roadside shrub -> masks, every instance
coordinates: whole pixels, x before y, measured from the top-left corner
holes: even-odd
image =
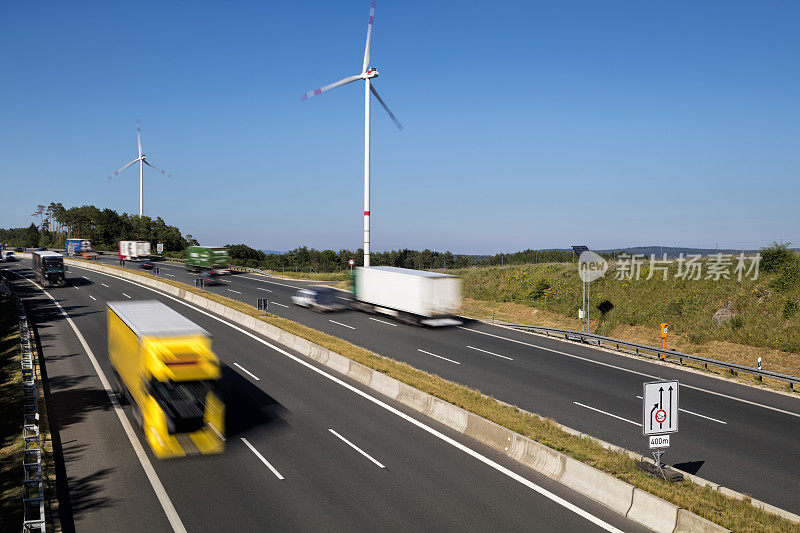
[[[789,298],[786,302],[782,312],[784,318],[788,319],[794,315],[797,311],[800,306],[797,301]]]
[[[768,247],[764,248],[760,251],[761,256],[760,269],[765,272],[779,271],[781,268],[790,263],[796,261],[796,253],[789,247],[791,243],[779,244],[775,242]]]
[[[790,290],[800,283],[800,260],[799,260],[793,256],[791,260],[783,263],[779,270],[776,278],[772,281],[770,285],[777,290],[785,292]]]
[[[540,279],[536,284],[530,294],[531,298],[535,300],[542,298],[546,293],[546,292],[551,286],[546,280]]]
[[[735,316],[730,320],[730,324],[733,329],[740,329],[744,324],[744,322],[741,316]]]

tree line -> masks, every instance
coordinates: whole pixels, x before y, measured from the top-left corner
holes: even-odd
[[[103,250],[115,250],[119,240],[141,240],[163,243],[165,251],[183,251],[189,245],[198,243],[191,235],[183,236],[177,227],[168,225],[160,216],[155,219],[145,216],[122,214],[107,208],[102,210],[94,206],[73,207],[66,209],[59,203],[51,203],[43,212],[40,225],[32,224],[28,227],[0,229],[0,242],[10,246],[63,248],[66,238],[78,238],[91,240],[93,248]]]
[[[372,266],[391,266],[414,269],[446,269],[465,268],[473,266],[486,266],[530,263],[569,262],[573,260],[572,250],[528,250],[512,253],[504,253],[488,256],[456,254],[449,251],[415,250],[403,249],[384,252],[371,252],[371,262]],[[244,244],[226,245],[232,264],[275,271],[300,271],[335,272],[349,268],[349,260],[354,260],[355,266],[363,266],[363,250],[317,250],[313,248],[301,247],[281,254],[269,253],[254,249]]]

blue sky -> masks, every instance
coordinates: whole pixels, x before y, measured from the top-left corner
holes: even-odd
[[[406,128],[400,133],[374,101],[372,117],[372,249],[423,248],[479,253],[588,244],[596,249],[642,244],[751,247],[777,240],[800,241],[800,149],[799,2],[426,2],[377,0],[371,62],[382,73],[374,85]],[[351,84],[302,102],[301,93],[361,71],[369,0],[323,2],[5,2],[0,7],[0,49],[2,124],[0,131],[0,227],[27,225],[35,205],[58,201],[66,206],[90,204],[133,213],[138,210],[138,172],[132,168],[110,182],[105,176],[136,156],[135,119],[142,119],[144,150],[150,161],[174,174],[169,180],[146,168],[144,214],[161,217],[207,244],[243,242],[259,248],[285,250],[303,244],[320,248],[358,248],[362,243],[363,85]]]

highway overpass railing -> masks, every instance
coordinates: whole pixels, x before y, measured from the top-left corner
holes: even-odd
[[[518,330],[543,334],[547,336],[562,337],[568,340],[617,350],[617,351],[633,353],[640,356],[653,357],[682,364],[686,360],[702,364],[706,370],[711,366],[727,370],[734,376],[738,373],[743,373],[755,376],[760,382],[765,378],[787,383],[791,391],[800,386],[800,377],[705,357],[608,337],[591,333],[539,326],[510,323],[492,320],[490,323],[496,324]]]

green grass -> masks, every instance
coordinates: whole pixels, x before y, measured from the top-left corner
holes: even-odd
[[[752,506],[749,502],[734,499],[688,481],[672,484],[645,474],[635,467],[635,461],[626,455],[604,449],[593,440],[572,435],[558,427],[553,421],[500,402],[473,389],[414,368],[409,365],[370,351],[340,339],[286,319],[271,315],[262,315],[256,308],[238,301],[197,289],[188,285],[136,271],[135,273],[182,288],[255,317],[387,375],[452,404],[458,406],[608,473],[635,486],[732,530],[744,532],[767,531],[773,532],[800,531],[800,524],[793,523]]]
[[[12,529],[19,531],[22,526],[23,517],[22,496],[22,483],[24,475],[22,464],[23,441],[22,436],[22,377],[19,344],[20,336],[18,319],[13,301],[0,295],[0,515],[2,523]]]
[[[796,312],[800,296],[800,282],[777,289],[779,274],[761,272],[758,279],[702,280],[695,281],[675,279],[675,265],[664,282],[658,273],[648,280],[649,267],[645,262],[639,280],[616,280],[612,266],[605,277],[591,283],[591,312],[594,332],[609,336],[637,333],[636,341],[649,340],[649,344],[661,344],[658,334],[660,322],[668,322],[670,329],[668,340],[673,348],[688,352],[719,343],[764,349],[770,357],[764,368],[796,375],[800,374],[800,359],[790,355],[800,352],[800,312]],[[562,317],[576,322],[581,300],[581,283],[574,264],[531,264],[500,267],[473,268],[447,272],[463,277],[465,295],[476,312],[484,318],[503,304],[514,304],[541,311],[543,316]],[[736,312],[736,317],[728,323],[715,324],[711,317],[729,301]],[[596,308],[602,302],[608,302],[614,307],[604,315]],[[759,352],[750,350],[751,356],[743,363],[754,367]],[[723,353],[719,353],[724,360],[732,360]]]

